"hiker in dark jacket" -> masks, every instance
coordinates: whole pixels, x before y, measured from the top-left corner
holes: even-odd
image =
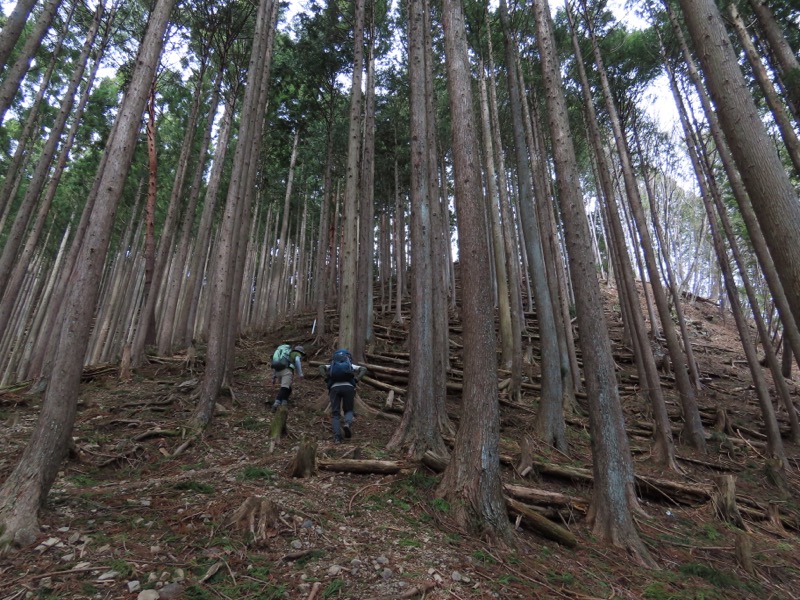
[[[342,433],[340,429],[340,410],[344,410],[344,423],[343,427],[344,437],[349,439],[352,435],[352,426],[354,415],[355,386],[367,371],[365,367],[353,364],[349,351],[342,349],[335,352],[329,365],[320,365],[319,369],[321,374],[325,379],[328,388],[332,414],[331,424],[334,437],[334,443],[342,443]]]
[[[299,345],[290,350],[289,358],[289,363],[287,367],[280,370],[274,370],[273,375],[273,384],[279,381],[280,387],[275,400],[272,406],[272,410],[276,411],[280,406],[287,405],[292,389],[293,378],[296,370],[299,377],[304,378],[301,361],[305,354],[303,346]]]

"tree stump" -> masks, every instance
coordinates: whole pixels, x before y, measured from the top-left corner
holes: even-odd
[[[278,409],[271,423],[270,434],[271,439],[276,440],[286,436],[288,432],[287,429],[288,409],[284,406],[278,407]]]
[[[765,475],[767,479],[774,487],[778,489],[783,496],[788,495],[788,487],[786,479],[786,474],[783,462],[779,459],[773,457],[766,460],[764,467]]]
[[[521,454],[519,463],[517,467],[517,471],[522,478],[532,474],[534,477],[537,475],[533,463],[534,452],[533,451],[534,442],[531,436],[525,435],[521,443]]]
[[[259,544],[265,543],[268,538],[275,537],[278,533],[277,528],[279,521],[279,512],[276,505],[270,500],[261,496],[251,496],[245,500],[239,508],[233,513],[228,521],[228,526],[234,526],[242,530],[248,537],[250,543]]]
[[[715,423],[713,429],[718,432],[728,435],[732,434],[730,423],[727,413],[724,407],[718,406],[716,410],[716,416]]]
[[[735,488],[735,479],[734,475],[725,474],[714,477],[715,490],[712,494],[712,500],[717,514],[723,521],[732,524],[741,529],[745,529],[745,524],[736,503]]]
[[[317,444],[315,440],[309,437],[304,435],[301,441],[295,456],[287,468],[287,474],[293,477],[299,477],[304,478],[313,476],[317,471],[316,460]]]
[[[742,568],[751,576],[755,574],[755,568],[753,563],[752,550],[752,541],[750,536],[747,532],[741,531],[742,532],[737,532],[735,542],[735,553],[737,561]]]
[[[781,516],[779,503],[770,500],[766,511],[767,517],[770,523],[779,534],[785,535],[786,533]]]
[[[125,344],[123,348],[119,371],[119,380],[122,382],[129,382],[132,380],[131,365],[132,360],[131,351],[131,344]]]

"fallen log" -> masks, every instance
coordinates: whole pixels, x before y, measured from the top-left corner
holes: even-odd
[[[551,506],[568,507],[583,513],[588,511],[589,501],[583,498],[573,497],[561,493],[545,490],[511,484],[504,484],[503,488],[507,494],[515,499],[538,505]]]
[[[513,515],[522,517],[522,521],[532,529],[544,537],[570,548],[574,548],[577,544],[577,539],[570,531],[541,515],[532,508],[512,498],[505,497],[508,512]]]
[[[346,472],[360,474],[394,474],[399,472],[402,467],[401,463],[394,461],[370,460],[339,459],[337,460],[322,460],[318,461],[318,465],[319,469],[329,471]]]

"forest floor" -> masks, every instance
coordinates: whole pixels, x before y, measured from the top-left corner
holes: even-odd
[[[515,548],[497,548],[454,528],[447,504],[435,496],[439,475],[385,449],[399,416],[382,412],[388,394],[362,381],[359,398],[376,411],[357,415],[352,439],[333,445],[324,383],[312,362],[329,358],[335,339],[314,346],[311,330],[313,315],[299,315],[290,325],[263,338],[240,340],[232,389],[220,398],[215,417],[205,435],[177,455],[203,367],[190,371],[184,356],[153,360],[124,383],[115,367],[86,369],[72,449],[40,514],[41,535],[33,547],[0,557],[0,599],[65,598],[215,599],[220,598],[427,598],[431,599],[524,598],[640,598],[655,599],[800,598],[800,448],[787,442],[790,467],[782,490],[766,470],[760,412],[731,317],[724,319],[716,306],[700,300],[686,306],[704,382],[699,399],[709,439],[707,455],[699,455],[676,439],[681,474],[666,472],[649,458],[649,419],[645,401],[637,392],[632,354],[620,345],[621,329],[609,290],[609,316],[642,507],[648,516],[637,520],[640,535],[660,569],[640,568],[623,550],[597,542],[584,514],[591,496],[588,420],[583,413],[569,418],[569,454],[562,454],[533,443],[534,470],[524,478],[516,471],[522,441],[534,429],[536,390],[525,389],[521,406],[501,396],[503,482],[563,494],[548,506],[539,502],[540,511],[572,531],[578,546],[569,549],[519,523]],[[270,439],[271,403],[277,390],[271,383],[270,357],[276,343],[303,343],[308,354],[304,379],[295,378],[286,435],[273,446]],[[0,391],[0,482],[19,458],[37,417],[40,399],[20,391]],[[402,369],[408,331],[387,317],[376,317],[377,340],[367,363]],[[718,517],[712,497],[716,475],[735,475],[737,501],[747,533]],[[317,441],[318,471],[309,478],[293,478],[286,472],[303,437]],[[394,474],[359,474],[330,470],[329,460],[355,458],[400,463]],[[669,375],[663,376],[676,433],[680,426],[679,409]],[[729,416],[728,433],[713,430],[719,408]],[[458,395],[448,396],[448,411],[456,424],[461,407]],[[372,369],[373,378],[401,387],[385,373]],[[538,381],[536,363],[525,366],[530,383]],[[461,331],[454,322],[451,334],[457,351]],[[235,512],[245,504],[252,509],[243,519]],[[751,555],[736,552],[751,542]],[[797,404],[798,385],[789,382]],[[452,365],[461,364],[456,350]]]

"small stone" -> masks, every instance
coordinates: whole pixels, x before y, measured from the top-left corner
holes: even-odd
[[[318,525],[315,529],[315,531],[318,535],[322,535],[323,533],[323,528],[319,526]]]
[[[435,569],[431,567],[432,568],[429,568],[427,572],[429,576],[430,575],[433,575],[435,573]]]
[[[73,544],[77,543],[80,539],[81,538],[81,534],[79,532],[75,532],[69,537],[68,542],[69,544]]]
[[[456,582],[462,581],[462,575],[457,571],[453,571],[451,575],[451,579]]]
[[[161,548],[159,545],[155,545],[150,547],[150,552],[153,554],[157,554],[161,552]]]
[[[353,558],[350,563],[352,568],[358,568],[362,566],[363,564],[361,560],[357,558]]]
[[[127,583],[128,592],[131,593],[137,592],[141,590],[141,585],[139,581],[137,580],[132,580]]]
[[[313,523],[311,520],[307,519],[305,520],[304,520],[301,527],[304,529],[309,529],[313,527]]]
[[[298,586],[300,591],[304,596],[309,593],[311,588],[311,584],[307,583],[302,583]]]
[[[69,526],[65,526],[57,529],[58,532],[65,533],[69,531],[70,529],[70,527]]]
[[[181,582],[185,580],[185,573],[183,569],[181,568],[176,568],[173,575],[173,581],[176,582]]]
[[[471,579],[467,576],[462,576],[462,582],[467,584],[470,583],[471,583]]]
[[[97,553],[103,554],[101,553],[107,553],[110,549],[110,545],[106,544],[97,549]]]
[[[110,570],[102,574],[98,577],[98,581],[104,581],[113,579],[119,576],[118,572],[114,570]]]
[[[150,572],[148,576],[148,583],[151,584],[158,580],[158,574],[154,572]]]
[[[301,549],[302,547],[302,542],[299,540],[293,540],[290,545],[294,549]]]
[[[164,571],[159,575],[159,580],[163,582],[169,581],[171,579],[171,575],[168,571]]]
[[[329,568],[327,572],[329,576],[336,576],[342,571],[342,567],[334,564]]]
[[[73,553],[69,553],[67,554],[62,556],[61,558],[62,562],[69,562],[75,559],[75,554]]]
[[[391,578],[393,574],[393,571],[387,567],[388,568],[384,568],[381,572],[381,577],[386,580],[387,579]]]
[[[141,506],[148,507],[150,507],[152,503],[150,499],[142,499],[140,502]]]
[[[137,597],[137,600],[160,600],[160,595],[158,591],[150,589],[146,590],[140,591]]]
[[[86,568],[90,566],[91,562],[81,562],[72,567],[73,570],[81,570]]]
[[[385,565],[389,563],[389,559],[382,555],[376,559],[379,565]]]
[[[50,577],[45,577],[40,579],[40,588],[49,589],[52,587],[52,578]]]
[[[182,596],[184,590],[183,586],[177,583],[171,583],[166,585],[160,590],[159,595],[160,600],[176,600]]]

